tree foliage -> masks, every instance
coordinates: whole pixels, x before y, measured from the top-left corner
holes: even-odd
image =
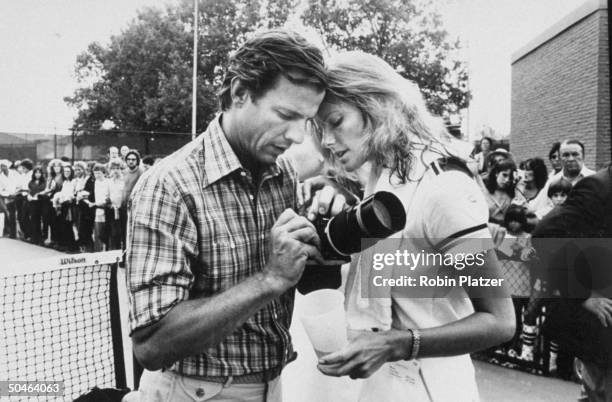
[[[193,17],[193,1],[183,0],[178,6],[168,7],[164,10],[149,8],[142,10],[121,34],[112,37],[107,47],[97,43],[90,44],[85,52],[78,56],[75,70],[80,86],[71,97],[66,97],[65,101],[79,110],[73,128],[79,130],[98,129],[109,119],[118,129],[133,130],[184,132],[191,132]],[[251,32],[260,28],[278,26],[284,23],[294,5],[294,0],[251,0],[245,1],[199,0],[199,6],[197,127],[202,130],[216,112],[216,86],[221,80],[222,69],[231,53]]]
[[[120,34],[112,37],[107,45],[93,43],[77,58],[75,70],[80,88],[64,100],[79,111],[72,127],[78,131],[98,129],[108,120],[117,128],[127,130],[191,132],[193,17],[193,0],[181,0],[178,4],[162,10],[151,8],[142,9]],[[318,30],[329,46],[338,49],[359,49],[381,56],[406,77],[413,80],[420,86],[431,109],[436,113],[453,112],[467,105],[470,96],[466,88],[467,73],[461,63],[449,61],[458,44],[449,42],[437,16],[415,0],[308,0],[301,21]],[[232,50],[236,48],[256,29],[283,26],[301,0],[199,0],[199,17],[197,127],[201,131],[211,119],[217,109],[215,93],[221,81],[223,69]]]
[[[453,53],[457,50],[460,44],[449,42],[448,33],[443,29],[439,15],[432,11],[431,3],[417,0],[308,0],[307,8],[302,17],[304,24],[314,27],[325,40],[328,46],[336,50],[361,50],[381,57],[405,77],[417,83],[421,89],[431,111],[439,115],[454,113],[468,105],[470,97],[467,87],[467,71],[465,65],[452,59]]]

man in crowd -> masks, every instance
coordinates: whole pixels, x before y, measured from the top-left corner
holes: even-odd
[[[0,212],[4,213],[3,231],[7,231],[10,238],[16,238],[16,216],[15,195],[18,188],[16,177],[17,173],[10,168],[11,162],[7,160],[0,160]],[[4,235],[0,232],[0,236]]]
[[[281,399],[279,376],[283,367],[295,358],[289,333],[295,285],[301,276],[308,258],[320,259],[316,232],[310,221],[295,214],[297,179],[295,169],[282,154],[292,143],[300,143],[323,98],[326,79],[321,51],[297,35],[284,31],[268,31],[251,38],[231,56],[219,97],[222,113],[213,120],[202,135],[153,167],[138,181],[132,193],[128,230],[127,274],[130,297],[131,334],[135,355],[147,370],[165,369],[156,373],[145,371],[140,382],[140,391],[146,401],[193,398],[216,397],[223,400],[277,401]],[[172,386],[178,380],[183,386]]]
[[[140,153],[136,150],[128,150],[125,156],[126,169],[123,176],[124,183],[123,190],[124,191],[123,198],[123,202],[120,210],[122,231],[122,244],[126,245],[127,221],[127,202],[136,183],[144,171],[140,165]]]
[[[584,158],[585,152],[584,145],[578,140],[568,140],[561,143],[559,151],[562,169],[552,178],[555,180],[562,178],[566,179],[573,185],[583,178],[596,173],[584,165]]]
[[[612,237],[612,164],[606,168],[577,182],[566,201],[544,217],[533,232],[533,244],[540,260],[538,266],[542,270],[541,277],[547,281],[548,295],[557,294],[562,298],[551,304],[545,326],[545,333],[558,343],[564,349],[579,357],[583,364],[582,377],[584,401],[612,402],[612,268],[610,264],[612,257],[612,248],[610,241]],[[565,147],[561,146],[561,153],[578,151],[576,147]]]
[[[114,159],[118,158],[119,156],[119,149],[115,146],[110,146],[108,152],[108,158],[109,162]]]
[[[21,161],[18,170],[17,182],[18,192],[15,198],[15,203],[17,214],[17,218],[23,238],[28,239],[31,237],[31,224],[29,218],[30,213],[29,210],[29,204],[27,200],[27,195],[29,192],[29,186],[32,176],[31,176],[34,165],[31,159],[26,158]]]
[[[109,162],[108,188],[109,190],[109,205],[107,209],[105,219],[108,231],[109,239],[109,249],[113,250],[122,249],[122,241],[123,237],[122,232],[121,212],[121,207],[124,203],[124,186],[125,184],[123,175],[124,163],[121,158],[115,158]]]
[[[596,172],[584,166],[584,158],[585,152],[584,145],[578,140],[573,139],[564,141],[560,144],[559,152],[561,163],[561,170],[550,177],[538,195],[533,201],[532,208],[534,211],[551,210],[554,206],[548,196],[548,189],[551,183],[555,182],[562,178],[567,180],[574,186],[580,180],[595,173]]]
[[[122,160],[125,161],[125,160],[130,149],[127,145],[122,145],[120,149],[120,155]]]

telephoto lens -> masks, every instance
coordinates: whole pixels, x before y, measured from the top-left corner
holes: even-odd
[[[331,218],[319,217],[314,223],[321,241],[321,254],[325,260],[340,261],[346,262],[350,261],[350,254],[362,251],[362,239],[383,239],[404,228],[406,221],[406,216],[404,208],[400,200],[390,192],[380,191],[369,196],[359,203]],[[375,245],[375,240],[368,243],[368,247]]]

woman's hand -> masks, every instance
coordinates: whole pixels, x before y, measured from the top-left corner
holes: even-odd
[[[298,186],[297,196],[301,214],[305,216],[313,222],[317,214],[324,215],[328,213],[332,216],[336,215],[344,208],[346,204],[353,204],[358,200],[354,195],[340,185],[329,178],[321,175],[307,179]]]
[[[368,378],[381,367],[384,363],[408,358],[412,341],[410,332],[391,329],[383,332],[373,332],[365,331],[352,340],[350,344],[341,350],[324,356],[319,361],[318,368],[323,374],[331,376],[343,376],[348,375],[352,378]]]

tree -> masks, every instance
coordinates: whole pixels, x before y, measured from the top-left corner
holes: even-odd
[[[193,1],[183,0],[178,6],[168,7],[164,10],[149,8],[142,10],[121,34],[112,37],[108,46],[93,42],[77,59],[75,71],[77,79],[81,86],[72,96],[64,98],[66,102],[79,110],[72,128],[78,130],[99,129],[104,122],[110,120],[118,129],[133,130],[180,132],[191,132],[193,17]],[[199,0],[199,47],[198,70],[197,127],[202,130],[212,118],[216,110],[216,87],[222,79],[222,72],[231,51],[246,39],[248,34],[260,28],[282,25],[293,8],[295,0]]]
[[[467,71],[465,65],[450,56],[460,47],[458,42],[451,43],[448,38],[448,34],[442,27],[440,16],[431,10],[431,1],[423,2],[416,0],[308,0],[308,5],[302,17],[304,23],[315,28],[330,47],[336,50],[361,50],[381,57],[405,77],[415,82],[420,88],[431,111],[439,115],[456,113],[460,109],[467,107],[470,97],[467,87]]]

